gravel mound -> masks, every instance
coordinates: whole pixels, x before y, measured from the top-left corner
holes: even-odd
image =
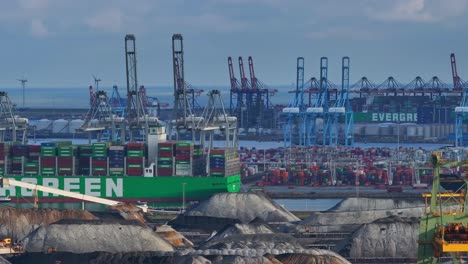
[[[183,235],[174,229],[170,226],[166,225],[162,225],[156,229],[156,233],[160,236],[165,240],[170,243],[173,247],[178,248],[191,248],[195,245]]]
[[[40,227],[25,238],[24,242],[27,252],[45,252],[50,248],[55,248],[59,251],[63,251],[75,253],[84,253],[97,251],[101,251],[113,253],[122,252],[149,251],[173,251],[173,247],[149,228],[140,222],[136,221],[110,222],[105,222],[98,220],[90,221],[68,220]]]
[[[322,225],[343,225],[364,224],[372,222],[378,219],[392,216],[407,217],[421,217],[424,211],[424,208],[409,208],[407,209],[394,209],[372,210],[367,211],[333,212],[322,212],[324,213],[317,212],[313,213],[307,218],[302,221],[302,224],[313,226]]]
[[[276,203],[263,193],[221,193],[213,196],[208,200],[201,203],[197,206],[186,212],[184,216],[202,216],[237,219],[244,223],[250,222],[256,218],[261,219],[266,222],[287,222],[300,221],[300,219]]]
[[[67,210],[45,209],[27,209],[3,208],[0,211],[0,237],[10,237],[16,240],[21,240],[34,230],[40,226],[50,224],[58,221],[62,219],[75,219],[92,220],[97,218],[87,211],[81,210]]]
[[[381,210],[401,209],[408,208],[424,208],[424,202],[417,200],[389,199],[367,198],[346,198],[336,205],[328,210],[326,212],[341,212],[358,211]]]
[[[264,234],[271,234],[276,233],[269,226],[265,224],[260,221],[254,221],[248,224],[238,223],[226,226],[226,227],[220,230],[215,234],[211,237],[207,239],[206,243],[216,241],[233,235],[237,235]]]
[[[226,250],[237,249],[251,249],[253,253],[249,256],[264,255],[258,250],[262,250],[267,253],[278,251],[278,255],[281,252],[289,252],[285,250],[291,250],[294,252],[304,250],[304,249],[297,240],[293,237],[287,234],[251,234],[247,235],[241,234],[243,235],[233,235],[223,238],[205,243],[200,249],[216,249],[221,250],[228,249]]]
[[[145,263],[164,264],[168,263],[177,264],[255,264],[259,263],[270,264],[296,264],[300,263],[309,264],[350,264],[345,259],[332,252],[320,250],[310,251],[309,253],[272,255],[268,254],[262,257],[252,257],[228,255],[208,256],[195,255],[173,256],[162,256],[154,252],[112,253],[102,252],[98,252],[82,254],[77,254],[65,252],[57,252],[49,254],[35,253],[29,253],[12,258],[12,262],[20,264],[27,263],[43,264],[55,263],[59,261],[63,263],[76,264],[86,263],[103,264],[124,264]]]
[[[392,216],[387,218],[379,219],[371,223],[364,225],[354,232],[350,241],[343,250],[340,251],[340,254],[354,258],[373,258],[382,257],[389,258],[393,257],[416,258],[418,246],[417,242],[419,233],[419,218],[403,218],[396,216]]]

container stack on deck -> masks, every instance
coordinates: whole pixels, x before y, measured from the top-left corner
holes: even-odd
[[[124,176],[125,172],[125,147],[123,146],[110,146],[109,149],[109,175],[112,176]]]
[[[38,176],[39,174],[39,158],[41,150],[41,146],[35,145],[29,145],[28,148],[28,157],[27,162],[24,163],[24,175],[29,176]]]
[[[23,166],[25,162],[28,155],[28,146],[26,145],[13,145],[11,148],[11,162],[10,173],[14,175],[21,175],[23,172]]]
[[[209,175],[212,177],[226,177],[234,175],[239,174],[240,169],[240,165],[239,156],[237,149],[233,148],[227,148],[225,149],[211,149],[209,156],[209,164],[210,162]]]
[[[66,146],[58,146],[57,149],[57,164],[58,169],[57,174],[61,176],[69,176],[74,174],[74,162],[73,147],[70,145]]]
[[[6,157],[5,153],[9,153],[6,150],[6,148],[9,146],[3,143],[0,143],[0,175],[4,175],[5,173],[5,165]]]
[[[54,143],[42,143],[41,145],[40,166],[41,171],[40,174],[44,176],[51,176],[56,175],[56,166],[57,168],[56,159],[56,144]]]
[[[156,175],[159,176],[173,176],[174,174],[174,161],[175,147],[175,143],[173,142],[162,142],[158,144],[157,164],[157,168]]]
[[[77,173],[78,175],[82,175],[89,176],[90,174],[90,170],[92,153],[93,151],[92,146],[88,145],[81,145],[80,147],[79,145],[77,152],[78,160]]]
[[[107,174],[107,144],[105,143],[94,143],[92,146],[92,175],[95,176],[106,176]]]
[[[175,145],[175,175],[178,176],[189,176],[193,175],[192,168],[192,162],[194,151],[194,144],[191,142],[177,142]]]
[[[143,174],[144,157],[144,153],[145,145],[142,143],[128,143],[127,146],[127,175],[130,176],[142,176]]]

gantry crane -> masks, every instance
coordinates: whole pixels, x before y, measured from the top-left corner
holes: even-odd
[[[463,147],[464,145],[463,132],[464,120],[467,115],[468,117],[468,96],[467,85],[463,85],[463,83],[457,73],[456,60],[453,52],[450,57],[451,61],[452,72],[454,85],[454,91],[462,91],[462,96],[459,107],[455,107],[455,113],[456,117],[455,124],[455,147]]]
[[[91,136],[92,132],[96,132],[98,141],[102,140],[101,139],[101,133],[105,130],[110,130],[110,139],[114,142],[117,138],[116,132],[119,128],[121,130],[125,130],[125,125],[124,118],[115,116],[114,114],[106,92],[102,90],[94,92],[93,101],[90,108],[85,116],[83,125],[77,130],[84,132],[88,132],[89,140],[91,142]]]
[[[461,156],[464,152],[459,149],[454,149],[452,154],[458,155],[457,160],[448,160],[444,155],[448,157],[450,153],[445,153],[438,151],[432,153],[432,164],[434,168],[432,193],[423,195],[426,199],[426,205],[424,214],[420,219],[418,246],[418,264],[427,264],[438,263],[440,258],[448,254],[452,255],[452,263],[462,263],[462,258],[466,258],[468,250],[468,218],[467,179],[462,178],[455,174],[443,174],[441,169],[445,167],[448,169],[464,166],[466,162],[465,157]],[[429,206],[427,202],[428,197],[430,200]]]
[[[25,145],[27,139],[26,137],[29,121],[27,118],[23,118],[17,115],[16,114],[15,108],[9,97],[7,92],[0,91],[0,141],[4,143],[6,134],[11,134],[11,141],[16,142],[17,140],[17,133],[21,132],[22,134],[20,142]]]
[[[241,86],[239,82],[236,78],[235,76],[234,69],[231,57],[228,57],[228,65],[230,81],[230,114],[231,116],[235,116],[239,122],[243,121],[241,117],[242,113],[246,108],[244,97],[245,93],[242,92],[242,90]],[[243,123],[239,123],[237,127],[245,128]]]
[[[350,61],[349,57],[342,57],[342,88],[336,101],[334,107],[329,107],[330,141],[330,145],[338,145],[339,129],[339,125],[338,121],[341,116],[344,116],[344,145],[349,146],[353,145],[354,141],[354,124],[353,113],[349,99],[349,79]]]
[[[323,129],[322,133],[323,145],[327,145],[328,141],[328,133],[329,129],[327,125],[328,109],[329,105],[328,80],[328,61],[327,57],[322,57],[320,60],[320,89],[317,95],[316,100],[311,107],[306,108],[306,133],[307,139],[306,145],[318,145],[317,138],[318,133],[317,124],[317,119],[322,116],[323,124]]]
[[[178,140],[181,132],[191,131],[192,135],[192,141],[195,141],[196,135],[195,136],[196,124],[201,121],[201,117],[197,116],[194,110],[195,104],[195,90],[189,87],[186,83],[184,77],[183,41],[183,38],[181,34],[174,34],[172,37],[173,70],[174,82],[174,98],[173,119],[170,124],[169,129],[169,135],[171,138],[174,128],[176,133],[176,140]]]
[[[248,59],[250,78],[252,101],[251,112],[257,113],[256,116],[257,117],[256,124],[262,128],[273,128],[275,123],[275,115],[272,110],[272,106],[270,100],[270,95],[275,95],[275,90],[267,88],[265,84],[264,84],[256,77],[255,73],[253,60],[251,56],[249,56]],[[257,126],[257,128],[257,134],[259,131]]]
[[[130,141],[134,141],[134,132],[139,132],[143,131],[145,137],[145,141],[147,141],[148,133],[150,126],[160,126],[159,121],[157,117],[151,117],[146,113],[145,106],[145,102],[143,102],[141,95],[138,90],[137,69],[137,63],[135,39],[134,35],[129,34],[125,36],[126,71],[127,87],[127,103],[125,117],[130,135]],[[125,135],[122,134],[121,138],[125,139]],[[121,130],[125,132],[125,129]]]
[[[214,131],[217,130],[224,132],[226,141],[225,148],[237,148],[238,141],[237,138],[237,118],[228,114],[225,108],[222,98],[220,90],[213,90],[208,93],[209,98],[206,107],[205,107],[201,117],[197,123],[196,127],[200,134],[200,142],[202,146],[205,146],[206,134],[208,133],[210,140],[208,147],[208,149],[213,149]]]
[[[294,142],[294,127],[298,128],[299,141],[299,145],[304,145],[305,122],[304,105],[304,57],[298,57],[296,67],[296,88],[293,101],[289,106],[290,107],[283,108],[282,113],[285,118],[285,121],[283,125],[283,131],[284,147],[292,146]]]

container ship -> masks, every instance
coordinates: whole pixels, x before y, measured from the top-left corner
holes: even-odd
[[[27,145],[7,143],[0,143],[0,174],[4,177],[31,183],[94,196],[126,202],[142,201],[147,202],[179,202],[183,199],[194,201],[205,199],[216,193],[225,192],[238,192],[240,188],[240,163],[239,154],[236,148],[221,148],[207,149],[190,141],[149,140],[147,144],[135,142],[123,144],[108,142],[100,142],[87,145],[73,145],[71,141],[43,143],[39,145]],[[78,202],[74,199],[12,186],[8,188],[0,188],[0,196],[10,197],[13,202],[31,202],[34,198],[39,202]]]

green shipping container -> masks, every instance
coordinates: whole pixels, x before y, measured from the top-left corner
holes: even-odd
[[[130,150],[128,151],[127,152],[127,157],[143,157],[143,150]]]
[[[194,143],[192,142],[178,142],[177,141],[176,146],[183,147],[187,147],[194,146]]]
[[[142,164],[128,164],[127,167],[130,168],[142,168],[143,167]]]

